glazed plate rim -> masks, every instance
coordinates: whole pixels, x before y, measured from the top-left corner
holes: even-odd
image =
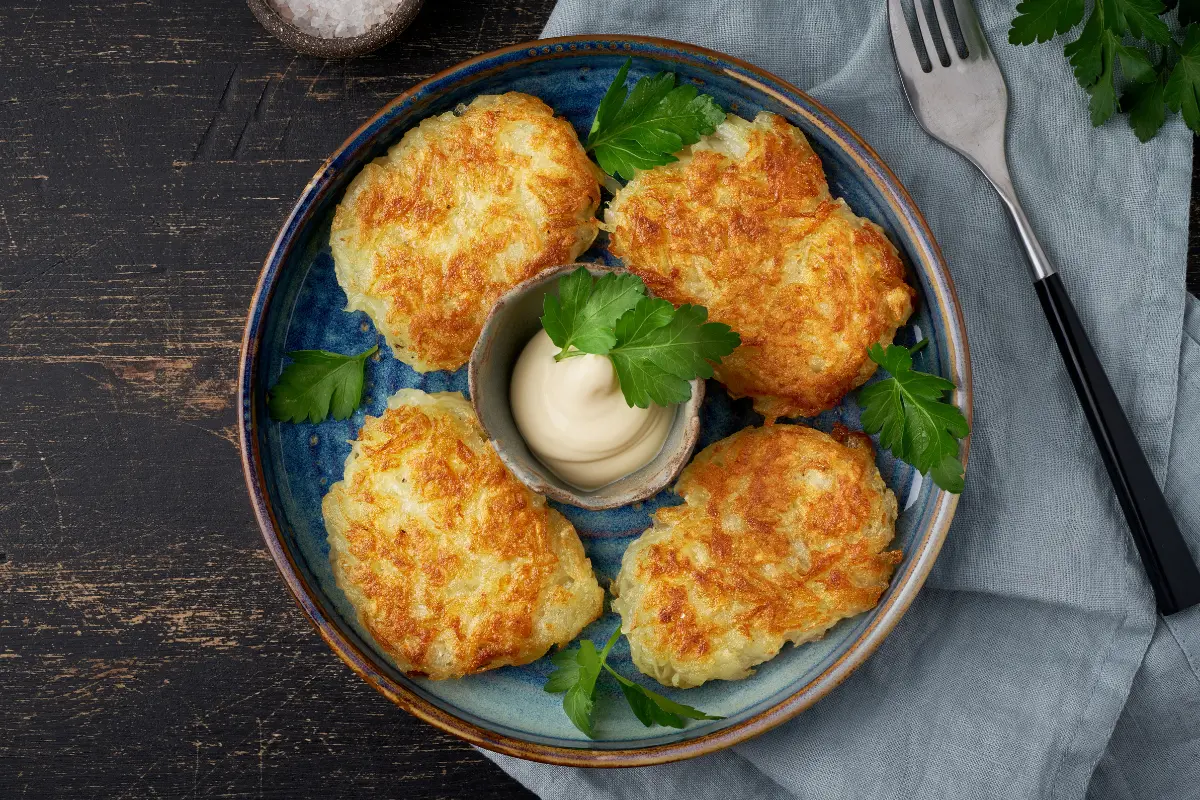
[[[472,744],[509,756],[566,766],[621,767],[658,764],[699,756],[737,744],[791,719],[823,697],[866,660],[899,621],[921,588],[942,546],[958,502],[958,496],[938,490],[929,523],[911,548],[917,550],[905,569],[892,578],[895,589],[879,603],[868,626],[829,667],[791,695],[751,718],[699,737],[650,746],[615,749],[563,747],[523,740],[481,727],[445,711],[391,678],[328,618],[314,598],[321,591],[309,585],[286,544],[267,489],[257,434],[258,422],[253,400],[265,318],[281,271],[301,231],[338,172],[333,166],[339,158],[371,143],[374,136],[363,136],[433,84],[476,72],[476,68],[523,52],[526,57],[498,67],[505,69],[578,54],[638,55],[653,59],[674,54],[709,66],[778,100],[833,141],[879,191],[899,219],[917,250],[908,252],[915,268],[923,272],[934,289],[937,311],[946,324],[948,370],[958,388],[952,397],[970,422],[972,415],[971,371],[965,323],[952,280],[940,250],[924,218],[898,179],[864,140],[820,103],[789,83],[740,59],[698,46],[656,37],[585,35],[521,42],[456,64],[409,88],[382,108],[346,139],[324,162],[305,187],[270,249],[251,301],[241,347],[238,378],[239,441],[243,471],[254,512],[267,549],[299,607],[331,649],[366,682],[407,712]],[[967,464],[969,437],[962,442],[960,459]]]

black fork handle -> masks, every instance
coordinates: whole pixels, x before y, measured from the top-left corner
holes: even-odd
[[[1033,283],[1099,449],[1155,594],[1159,611],[1167,616],[1200,603],[1200,573],[1105,372],[1091,344],[1059,275],[1053,273]]]

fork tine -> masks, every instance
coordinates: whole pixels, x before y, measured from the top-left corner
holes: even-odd
[[[907,76],[924,71],[905,17],[901,0],[888,0],[888,19],[894,52],[902,74]]]
[[[987,42],[973,4],[970,0],[953,0],[958,23],[968,50],[968,57],[972,59],[979,58],[987,58],[989,54]]]
[[[931,27],[926,17],[925,5],[923,0],[914,0],[916,16],[925,49],[931,64],[934,69],[941,65],[940,55],[931,31]]]
[[[947,0],[932,0],[932,2],[939,27],[945,50],[952,65],[959,59],[958,53],[943,6]],[[919,5],[921,0],[916,0]]]

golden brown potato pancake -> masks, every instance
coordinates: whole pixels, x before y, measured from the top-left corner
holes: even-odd
[[[457,369],[467,362],[488,311],[502,293],[545,268],[574,261],[594,240],[600,223],[594,216],[600,197],[595,171],[570,124],[537,98],[518,93],[479,97],[459,113],[449,112],[421,121],[382,157],[367,165],[351,184],[335,214],[331,232],[331,246],[338,280],[348,297],[347,311],[365,310],[397,356],[420,372]]]
[[[573,525],[509,473],[488,442],[469,403],[458,393],[429,394],[404,388],[391,397],[381,417],[367,417],[346,461],[344,479],[334,484],[322,502],[335,580],[355,609],[360,623],[403,672],[439,679],[457,677],[503,666],[524,664],[540,658],[553,645],[565,645],[602,612],[603,595]]]
[[[879,475],[869,437],[837,427],[832,436],[804,426],[781,424],[745,429],[704,449],[683,472],[676,488],[686,504],[657,510],[653,526],[626,550],[614,587],[613,609],[620,613],[636,666],[665,685],[689,688],[713,679],[736,680],[750,676],[753,667],[776,656],[786,642],[801,643],[819,638],[839,620],[874,608],[903,554],[885,549],[893,538],[898,503]]]
[[[776,115],[763,112],[752,123],[730,114],[714,133],[682,152],[677,162],[640,173],[610,202],[604,219],[611,234],[610,249],[658,295],[676,304],[691,303],[707,306],[712,320],[725,323],[741,334],[743,343],[715,371],[734,396],[752,396],[756,410],[768,418],[810,416],[836,405],[847,392],[865,382],[876,370],[865,351],[874,342],[888,343],[912,312],[913,293],[896,250],[876,224],[855,215],[842,200],[830,197],[822,165],[801,131]]]

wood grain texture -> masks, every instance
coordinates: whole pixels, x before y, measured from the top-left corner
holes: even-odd
[[[1,5],[0,161],[5,191],[0,198],[0,636],[0,797],[306,797],[504,798],[530,795],[469,747],[394,708],[347,669],[315,635],[284,589],[262,545],[245,496],[234,433],[236,364],[244,315],[264,255],[293,201],[325,156],[378,107],[413,83],[468,57],[538,35],[553,1],[432,0],[401,39],[371,58],[329,63],[294,55],[260,29],[242,2],[32,2]]]
[[[115,0],[103,3],[18,1],[0,4],[0,186],[0,563],[0,797],[314,797],[497,798],[530,796],[472,749],[393,708],[340,663],[312,631],[287,594],[262,546],[243,489],[234,432],[233,392],[244,313],[264,255],[293,200],[324,157],[378,107],[416,81],[468,57],[538,35],[554,0],[430,0],[410,30],[379,54],[349,62],[324,62],[294,55],[260,29],[241,1]],[[1194,223],[1188,262],[1193,292],[1200,284],[1200,236]]]

